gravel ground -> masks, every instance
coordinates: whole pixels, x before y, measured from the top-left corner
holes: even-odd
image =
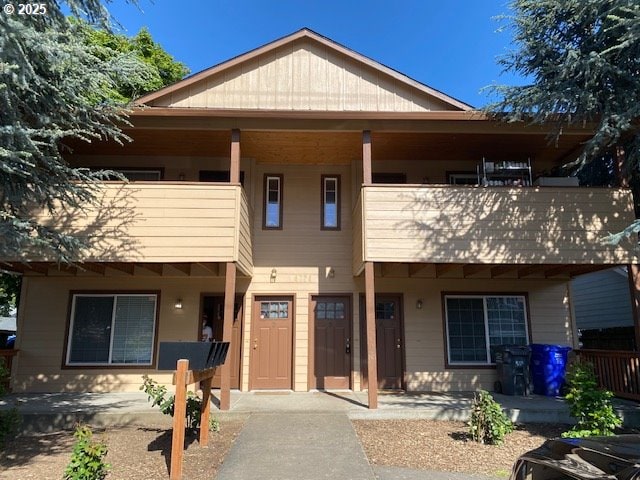
[[[354,427],[363,445],[366,454],[372,464],[380,466],[392,466],[423,470],[431,470],[449,472],[478,473],[496,477],[505,477],[509,475],[511,467],[518,456],[525,452],[541,445],[546,439],[559,436],[569,426],[553,424],[530,424],[517,427],[516,431],[508,435],[502,446],[484,445],[474,442],[468,437],[466,424],[461,422],[422,420],[353,420]]]
[[[104,439],[108,446],[107,462],[112,465],[106,480],[143,480],[168,479],[171,447],[171,428],[164,426],[111,428],[104,430],[94,430],[95,439]],[[65,468],[69,460],[73,445],[73,432],[65,431],[45,434],[22,435],[8,442],[0,453],[0,479],[61,479]],[[220,433],[210,432],[210,438],[208,447],[200,447],[196,436],[188,436],[186,442],[187,447],[183,459],[183,478],[191,480],[211,480],[243,426],[244,420],[222,420]]]

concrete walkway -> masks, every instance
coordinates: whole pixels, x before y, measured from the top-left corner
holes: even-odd
[[[256,413],[251,415],[227,456],[217,475],[217,480],[246,480],[258,478],[266,480],[309,480],[334,479],[375,480],[375,476],[350,421],[345,413],[284,413]]]
[[[411,419],[468,420],[473,393],[380,393],[378,410],[368,410],[366,392],[341,391],[336,392],[245,392],[231,391],[231,411],[220,412],[214,402],[213,413],[221,417],[244,416],[259,413],[342,413],[351,419]],[[155,423],[160,422],[168,423],[167,417],[162,415],[157,407],[153,408],[143,392],[128,393],[69,393],[47,394],[11,394],[0,399],[0,409],[17,407],[25,419],[25,426],[34,430],[58,430],[64,428],[72,428],[79,421],[99,426]],[[501,404],[512,420],[522,423],[540,422],[547,423],[571,423],[566,402],[560,398],[537,396],[518,397],[494,394],[494,398]],[[616,399],[615,404],[626,425],[636,426],[640,424],[640,404]]]

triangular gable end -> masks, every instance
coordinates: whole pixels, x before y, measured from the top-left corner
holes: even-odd
[[[194,75],[175,84],[139,98],[135,104],[154,107],[304,111],[355,111],[388,112],[459,111],[472,110],[472,107],[346,48],[307,29],[303,29],[293,34]]]

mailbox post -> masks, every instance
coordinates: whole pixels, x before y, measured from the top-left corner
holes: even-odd
[[[166,370],[169,364],[177,365],[172,383],[176,386],[173,422],[172,443],[170,473],[170,480],[180,480],[182,476],[182,462],[184,450],[187,386],[194,383],[203,382],[203,395],[200,414],[200,426],[199,443],[203,446],[208,445],[209,433],[210,400],[212,380],[217,367],[225,362],[230,342],[213,342],[209,343],[197,342],[161,342],[160,347],[160,357],[158,368]],[[190,369],[190,359],[196,364],[196,369]]]

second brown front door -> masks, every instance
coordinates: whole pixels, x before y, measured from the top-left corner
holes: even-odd
[[[402,330],[401,299],[399,295],[382,295],[375,295],[376,337],[377,371],[379,388],[388,389],[403,389],[403,354],[404,348]],[[367,387],[368,383],[366,376],[367,369],[366,334],[366,311],[364,303],[364,297],[361,297],[361,318],[362,358],[363,386]]]
[[[313,319],[313,348],[312,371],[312,388],[325,389],[350,389],[351,357],[351,318],[350,297],[334,297],[316,296],[312,298]]]
[[[293,301],[292,297],[256,296],[254,302],[254,308],[252,318],[251,354],[250,363],[250,389],[292,389],[292,351]]]

